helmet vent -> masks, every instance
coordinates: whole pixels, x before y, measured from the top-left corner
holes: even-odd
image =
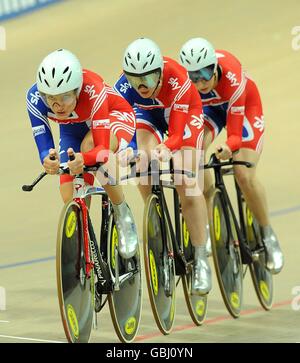
[[[63,72],[64,75],[69,69],[69,66],[67,66]]]
[[[71,71],[66,81],[67,84],[68,82],[69,81],[72,74],[72,71]]]
[[[133,63],[130,63],[131,67],[132,66],[135,70],[136,68]]]
[[[155,55],[154,53],[150,62],[150,64],[151,66],[155,57]]]
[[[42,80],[40,72],[38,72],[39,79],[42,84]]]
[[[193,47],[191,50],[191,55],[193,58],[194,52]]]
[[[182,53],[185,57],[186,55],[184,51],[183,50]]]
[[[127,53],[127,56],[130,60],[131,58],[131,57],[130,53]],[[126,59],[126,58],[125,57],[125,59]]]
[[[62,84],[63,80],[62,78],[58,84],[57,83],[57,88]]]
[[[137,55],[137,60],[140,61],[140,52],[138,52]]]
[[[126,56],[124,59],[125,61],[127,66],[128,66],[128,62]]]
[[[148,62],[147,62],[143,65],[143,69],[145,69],[145,68],[148,64]]]
[[[49,84],[45,78],[44,81],[48,87],[50,87]]]
[[[42,72],[45,76],[45,71],[43,67],[42,68]]]
[[[201,56],[197,59],[197,63],[199,63],[199,61],[200,61],[202,56],[200,55]]]
[[[54,80],[55,74],[55,68],[53,66],[52,73],[52,77]]]

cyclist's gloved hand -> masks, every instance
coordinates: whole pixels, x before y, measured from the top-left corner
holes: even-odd
[[[227,160],[231,158],[232,158],[232,152],[229,146],[225,143],[216,147],[216,157],[219,159],[223,160]]]
[[[154,157],[156,157],[161,161],[165,162],[170,160],[172,156],[170,149],[163,143],[158,145],[157,146],[154,150]]]
[[[72,148],[68,148],[67,152],[70,158],[71,155],[74,155],[75,159],[71,161],[69,159],[68,163],[67,163],[70,170],[70,174],[73,175],[79,174],[83,173],[84,161],[83,157],[81,153],[75,153],[73,149]]]
[[[49,174],[54,175],[58,173],[60,165],[60,161],[58,152],[54,149],[50,149],[49,151],[49,155],[45,157],[43,162],[43,166],[47,174]]]

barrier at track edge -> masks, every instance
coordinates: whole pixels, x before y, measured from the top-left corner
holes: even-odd
[[[0,0],[0,22],[25,14],[50,5],[54,3],[60,2],[66,0]]]

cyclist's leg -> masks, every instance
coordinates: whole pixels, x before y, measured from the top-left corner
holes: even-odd
[[[202,294],[208,293],[211,289],[211,272],[206,251],[206,242],[207,238],[206,234],[207,214],[206,204],[203,192],[204,182],[204,174],[203,169],[199,169],[199,164],[203,165],[204,161],[203,148],[204,129],[202,124],[195,125],[194,120],[201,119],[202,109],[194,109],[190,111],[183,139],[182,150],[174,156],[174,168],[188,170],[195,172],[196,178],[189,178],[184,175],[175,178],[176,188],[179,194],[182,208],[182,212],[188,229],[191,241],[195,249],[195,261],[193,270],[192,289],[193,293]]]
[[[126,202],[124,193],[121,185],[110,185],[107,178],[106,178],[100,173],[97,175],[99,180],[106,192],[112,204],[114,211],[114,218],[118,232],[119,242],[118,248],[120,253],[123,258],[130,258],[135,254],[138,244],[138,236],[136,227],[132,213]],[[110,154],[109,161],[104,165],[110,175],[117,179],[118,169],[118,160],[116,154],[126,148],[133,137],[135,130],[135,117],[129,108],[128,110],[111,112],[110,117]],[[94,148],[92,133],[91,130],[86,136],[81,145],[81,151],[86,152]]]
[[[223,108],[219,106],[203,106],[204,120],[204,133],[203,148],[205,155],[205,160],[207,163],[208,159],[207,151],[209,147],[221,131],[225,125],[226,121],[226,114]],[[208,216],[212,215],[210,210],[211,204],[210,200],[212,196],[214,191],[214,187],[213,178],[210,170],[204,170],[204,194],[208,211]],[[210,238],[209,225],[207,222],[207,240],[206,244],[207,254],[210,256],[212,253],[211,241]]]
[[[283,266],[283,256],[276,236],[271,227],[268,212],[266,193],[264,188],[258,179],[256,174],[256,170],[263,144],[264,130],[264,124],[262,110],[261,108],[256,105],[247,109],[244,121],[242,149],[234,156],[234,160],[241,160],[248,161],[256,165],[252,168],[248,168],[241,166],[235,166],[234,169],[236,179],[242,191],[248,206],[257,220],[261,228],[263,239],[267,249],[267,266],[272,273],[279,273]]]
[[[60,138],[59,147],[60,161],[61,165],[66,165],[68,161],[68,157],[67,150],[71,146],[75,152],[80,152],[80,146],[82,141],[85,136],[89,131],[89,129],[86,123],[79,123],[77,124],[72,124],[60,125]],[[74,177],[65,173],[64,175],[60,176],[60,191],[64,204],[73,199],[73,181]],[[92,174],[86,173],[84,177],[86,183],[92,185],[94,178]]]
[[[149,163],[151,160],[151,154],[157,145],[163,141],[163,134],[167,128],[167,125],[163,123],[164,117],[162,112],[158,111],[147,111],[136,108],[135,109],[137,120],[137,146],[139,151],[141,155],[140,161],[138,164],[138,169],[143,172],[148,170]],[[138,187],[144,201],[145,202],[148,196],[151,192],[151,181],[150,177],[141,177],[139,181]]]

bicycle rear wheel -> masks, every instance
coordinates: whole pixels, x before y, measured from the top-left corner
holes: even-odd
[[[221,191],[217,189],[215,192],[211,201],[212,204],[210,208],[210,231],[212,243],[212,249],[215,268],[219,285],[224,302],[230,314],[235,318],[239,317],[242,305],[243,291],[243,273],[237,233],[230,210],[225,203]]]
[[[160,331],[164,334],[169,334],[173,327],[175,315],[175,265],[169,228],[166,224],[166,241],[163,240],[162,227],[162,210],[157,196],[153,194],[148,197],[145,206],[143,224],[143,239],[144,253],[145,269],[147,285],[151,306],[156,323]]]
[[[194,249],[191,243],[188,230],[185,222],[182,216],[181,226],[182,230],[182,237],[181,239],[182,243],[182,247],[184,254],[186,260],[190,266],[189,267],[188,273],[181,276],[186,303],[191,317],[194,323],[198,326],[202,324],[205,319],[207,310],[207,295],[201,296],[196,295],[192,295],[192,265],[194,258]]]
[[[91,277],[87,278],[85,270],[84,241],[83,243],[83,227],[82,212],[80,206],[72,200],[65,205],[61,213],[59,224],[57,237],[56,256],[57,289],[61,316],[65,334],[69,342],[76,343],[88,342],[90,337],[92,327],[94,304],[94,300],[93,296],[94,286],[93,269],[91,272]]]
[[[259,224],[246,204],[244,202],[244,219],[246,222],[246,232],[247,242],[249,246],[254,257],[253,262],[250,266],[250,272],[257,296],[262,306],[266,310],[270,310],[272,306],[273,302],[273,277],[269,270],[268,271],[266,267],[265,256],[265,252],[260,231]]]
[[[113,215],[111,215],[109,225],[109,230],[107,248],[107,260],[109,264],[112,276],[116,277],[116,268],[118,267],[120,279],[119,290],[112,289],[114,290],[108,296],[109,305],[112,319],[115,330],[120,340],[125,343],[133,341],[138,331],[141,316],[142,302],[142,283],[139,245],[136,255],[129,259],[123,259],[120,255],[116,256],[118,244],[118,233],[113,219]]]

